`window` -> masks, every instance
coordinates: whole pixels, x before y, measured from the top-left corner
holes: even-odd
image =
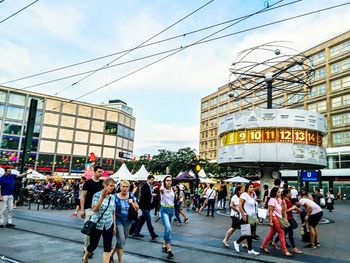
[[[117,123],[106,122],[105,129],[105,133],[108,134],[117,135],[118,125]]]
[[[343,106],[350,105],[350,95],[346,95],[344,96],[343,97],[343,101],[342,99],[343,103]]]
[[[349,88],[350,86],[350,76],[348,77],[346,77],[342,79],[342,87],[345,88]]]
[[[9,104],[17,105],[21,106],[25,106],[25,99],[26,99],[25,95],[18,94],[14,93],[10,93],[9,96]]]
[[[43,108],[43,100],[45,99],[41,98],[33,97],[30,96],[27,102],[27,106],[30,107],[31,99],[36,99],[38,101],[37,104],[37,108],[38,110],[42,110]]]
[[[22,124],[20,123],[15,122],[5,121],[3,131],[4,134],[19,135],[21,134]]]
[[[316,70],[315,71],[315,80],[319,80],[320,79],[325,78],[325,68],[321,68]]]
[[[345,59],[347,60],[343,60],[341,64],[342,71],[344,71],[350,68],[350,59]]]
[[[5,109],[4,105],[0,104],[0,118],[3,118],[4,113],[4,109]]]
[[[342,103],[341,101],[341,97],[336,97],[338,98],[333,98],[332,101],[332,108],[334,108],[341,107]]]
[[[342,142],[342,133],[334,133],[333,136],[333,144],[341,144]]]
[[[335,63],[331,65],[331,73],[333,74],[337,73],[341,71],[341,65],[338,61],[338,63]]]
[[[3,135],[1,143],[1,148],[6,149],[17,150],[19,146],[20,138],[19,136],[5,135]]]
[[[40,172],[40,168],[45,167],[52,167],[53,161],[53,157],[55,156],[51,155],[40,154],[38,158],[38,167],[37,167],[39,172]],[[51,170],[50,168],[49,173]]]
[[[72,163],[71,172],[83,172],[84,170],[85,165],[86,161],[86,158],[85,157],[81,157],[77,156],[76,158],[75,155],[72,159]]]
[[[203,119],[208,118],[208,111],[202,113],[202,117]]]
[[[7,92],[3,91],[0,91],[0,101],[1,103],[5,103],[6,101]]]
[[[211,106],[213,106],[217,105],[218,101],[218,98],[216,97],[214,98],[212,98],[211,101]]]
[[[308,106],[308,110],[313,111],[317,111],[317,103],[313,103],[315,104],[309,104]]]
[[[325,51],[322,51],[316,54],[311,57],[310,58],[311,65],[314,65],[319,63],[325,61]]]
[[[326,101],[322,101],[318,103],[318,109],[319,113],[321,111],[326,111],[327,109]]]
[[[324,84],[320,85],[318,87],[318,95],[322,95],[326,94],[326,85]]]
[[[350,113],[347,113],[343,114],[343,123],[346,125],[350,124]]]
[[[341,89],[341,80],[337,79],[339,80],[335,80],[331,82],[331,90],[334,91]]]
[[[202,109],[207,109],[209,106],[209,102],[207,101],[205,102],[203,102],[202,105]]]
[[[334,57],[340,54],[341,52],[341,47],[339,44],[338,46],[332,47],[330,50],[330,56],[333,57]]]
[[[228,110],[228,104],[227,103],[220,106],[220,112],[224,112]]]
[[[38,140],[37,138],[33,138],[32,141],[32,142],[31,146],[30,151],[35,152],[37,151],[38,144]],[[25,139],[23,136],[22,139],[21,149],[23,152],[24,147]]]
[[[118,136],[126,138],[132,140],[134,140],[134,130],[131,129],[125,126],[119,124],[118,126],[117,133]]]
[[[228,93],[227,92],[225,93],[220,95],[220,100],[221,102],[227,100],[228,98]]]
[[[335,115],[333,116],[332,117],[332,123],[333,127],[336,126],[342,125],[342,115]]]
[[[239,107],[239,101],[231,101],[230,103],[230,107],[231,111],[233,109],[238,109]]]
[[[216,108],[212,109],[210,112],[210,116],[214,116],[217,115],[218,111],[218,109]]]
[[[17,107],[13,106],[8,106],[7,108],[7,112],[6,117],[10,119],[19,120],[21,120],[22,122],[24,113],[24,108]]]

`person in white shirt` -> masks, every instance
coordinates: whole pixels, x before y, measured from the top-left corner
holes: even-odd
[[[214,184],[210,184],[210,185],[206,192],[207,199],[208,201],[207,216],[209,216],[211,210],[211,216],[214,217],[214,209],[215,205],[216,191],[213,187],[214,187]]]
[[[230,246],[228,242],[230,237],[239,226],[240,224],[240,219],[239,202],[239,198],[242,193],[243,193],[244,189],[243,187],[239,185],[235,189],[234,195],[232,196],[230,204],[231,212],[230,214],[232,222],[231,221],[231,226],[226,233],[226,234],[223,240],[223,243],[225,247],[229,247]]]
[[[292,201],[295,200],[297,200],[298,196],[298,192],[295,187],[292,187],[291,192],[291,197]]]
[[[239,209],[241,214],[242,220],[246,225],[248,222],[248,217],[250,218],[249,223],[251,228],[251,232],[254,233],[254,228],[256,227],[256,223],[258,220],[256,212],[257,210],[255,199],[253,198],[254,194],[254,188],[252,183],[247,183],[245,186],[245,192],[241,194],[240,199]],[[248,247],[248,254],[255,255],[255,256],[261,254],[257,252],[252,248],[252,235],[248,235],[250,236],[242,236],[236,241],[234,241],[234,248],[238,253],[240,252],[239,248],[240,244],[243,240],[247,239]]]
[[[323,213],[322,208],[313,201],[307,198],[303,197],[295,203],[297,204],[295,205],[304,207],[306,210],[306,215],[304,219],[307,224],[309,225],[310,237],[310,243],[306,246],[304,247],[313,249],[317,247],[315,246],[320,246],[319,239],[319,235],[318,231],[316,227],[323,215]]]

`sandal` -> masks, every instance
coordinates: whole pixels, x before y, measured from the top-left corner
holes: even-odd
[[[260,248],[262,252],[267,253],[271,253],[269,252],[271,251],[266,248],[260,247],[262,248]]]
[[[288,256],[286,257],[291,257],[294,255],[287,251],[282,253],[284,254],[282,255]]]
[[[303,252],[297,248],[293,248],[292,251],[293,253],[300,254]]]
[[[271,246],[275,248],[273,249],[279,250],[280,249],[276,243],[274,241],[273,243],[272,241]]]
[[[112,257],[111,255],[109,263],[114,263],[113,255]]]

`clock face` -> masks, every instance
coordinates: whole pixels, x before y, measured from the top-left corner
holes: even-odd
[[[280,178],[280,172],[278,171],[273,171],[272,174],[272,178],[276,179],[279,178]]]

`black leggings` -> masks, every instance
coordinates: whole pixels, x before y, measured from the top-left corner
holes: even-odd
[[[113,225],[108,229],[107,230],[105,229],[101,230],[95,229],[91,235],[90,236],[90,243],[88,247],[87,246],[87,251],[91,253],[92,252],[97,248],[101,236],[101,234],[103,238],[104,252],[111,252],[112,248],[113,230]]]
[[[285,236],[287,236],[288,233],[288,237],[292,248],[295,248],[294,236],[293,235],[293,229],[291,225],[290,227],[289,227],[286,229],[284,229]],[[274,242],[277,243],[279,242],[279,236],[277,236]]]
[[[240,236],[240,237],[236,242],[239,244],[246,239],[247,239],[248,249],[248,250],[252,250],[252,235],[248,236]],[[256,226],[251,226],[251,233],[255,233],[256,231]]]

